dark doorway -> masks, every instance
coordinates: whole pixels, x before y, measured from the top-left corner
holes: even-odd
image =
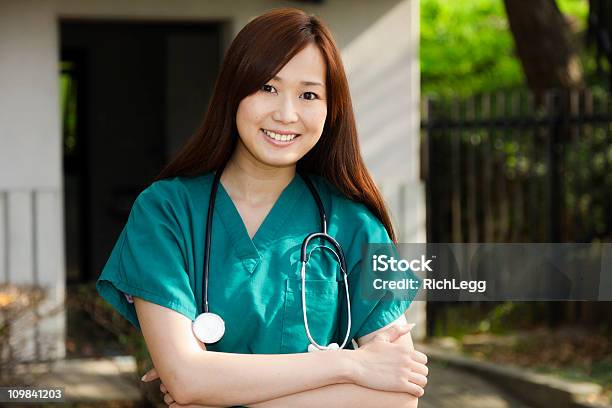
[[[221,60],[221,24],[106,22],[62,21],[60,26],[61,38],[61,74],[64,133],[64,187],[67,284],[96,281],[125,222],[134,199],[150,182],[180,145],[194,132],[205,112]]]

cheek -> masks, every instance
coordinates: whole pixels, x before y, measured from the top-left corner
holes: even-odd
[[[307,115],[308,126],[314,130],[321,131],[324,126],[327,114],[327,109],[326,105],[321,107],[310,109]]]
[[[242,100],[238,107],[236,120],[239,125],[247,126],[259,123],[264,116],[264,112],[265,108],[260,101],[259,102],[255,96],[251,96]]]

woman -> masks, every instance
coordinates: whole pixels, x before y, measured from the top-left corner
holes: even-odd
[[[200,129],[150,186],[141,193],[97,283],[99,293],[142,332],[155,367],[149,374],[150,379],[161,377],[165,403],[176,407],[189,404],[196,406],[416,406],[427,380],[426,356],[414,350],[404,313],[410,301],[367,299],[360,295],[361,248],[368,243],[397,242],[383,199],[365,168],[361,157],[348,86],[339,53],[330,33],[320,20],[297,9],[275,9],[251,21],[235,38],[224,60],[206,116]],[[337,267],[338,253],[315,246],[327,243],[322,238],[311,240],[304,286],[301,279],[300,249],[305,236],[322,228],[316,194],[327,216],[327,231],[340,245],[346,260]],[[206,344],[200,342],[212,329],[206,326],[203,338],[193,322],[208,307],[225,322],[224,336]],[[207,209],[212,210],[209,258],[205,257],[206,226],[210,225]],[[340,349],[306,353],[315,343]],[[307,327],[302,307],[306,303]],[[208,267],[208,279],[204,278],[203,268]]]

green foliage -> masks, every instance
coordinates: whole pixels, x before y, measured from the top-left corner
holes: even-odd
[[[465,96],[480,91],[490,91],[519,86],[523,82],[520,64],[513,55],[513,40],[507,24],[504,7],[500,0],[477,0],[463,1],[421,0],[421,28],[420,53],[422,88],[422,93],[442,96],[457,95]]]
[[[524,81],[520,62],[514,54],[514,42],[508,24],[502,0],[460,0],[456,1],[438,0],[421,0],[421,28],[420,51],[422,94],[446,97],[452,95],[466,96],[472,94],[521,87]],[[586,27],[586,19],[588,12],[588,4],[586,0],[558,0],[557,4],[562,12],[573,17],[575,30],[583,31]],[[594,65],[592,59],[585,62],[590,66]]]
[[[587,26],[588,10],[588,0],[557,0],[557,4],[562,13],[566,16],[570,16],[576,20],[577,25],[576,30],[581,31],[586,30]]]

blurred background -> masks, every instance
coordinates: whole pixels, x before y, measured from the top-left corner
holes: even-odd
[[[138,379],[152,365],[141,335],[96,294],[95,283],[138,195],[201,122],[224,53],[236,33],[252,18],[273,7],[294,6],[318,15],[329,24],[341,50],[351,89],[363,155],[391,210],[400,242],[487,242],[514,243],[547,242],[610,243],[612,236],[612,115],[609,95],[612,88],[612,4],[604,0],[433,0],[195,1],[132,0],[128,1],[4,0],[0,5],[0,385],[64,385],[71,406],[164,406],[156,383],[143,386]],[[606,406],[612,398],[612,302],[417,302],[411,306],[408,319],[418,323],[412,334],[430,357],[430,380],[422,407],[550,407]]]

